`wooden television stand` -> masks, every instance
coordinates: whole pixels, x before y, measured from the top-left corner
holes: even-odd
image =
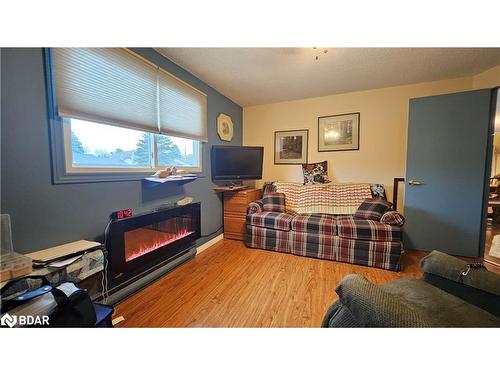
[[[229,186],[217,187],[213,189],[216,193],[222,192],[222,193],[226,192],[243,191],[241,190],[251,189],[247,186],[241,185],[231,185],[233,186]]]
[[[248,205],[251,202],[261,198],[261,189],[235,186],[234,188],[226,187],[214,188],[214,191],[223,193],[224,209],[224,239],[244,240],[246,235],[246,213]]]

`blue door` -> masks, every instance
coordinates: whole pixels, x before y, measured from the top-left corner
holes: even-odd
[[[430,251],[438,250],[454,255],[477,257],[483,254],[488,182],[490,171],[493,124],[492,108],[494,104],[493,90],[487,89],[444,95],[411,99],[409,105],[409,119],[404,212],[406,219],[404,230],[404,248]]]

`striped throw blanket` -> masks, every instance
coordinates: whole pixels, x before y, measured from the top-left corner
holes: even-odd
[[[372,197],[371,185],[367,183],[337,183],[310,185],[304,185],[299,183],[281,182],[274,182],[276,192],[285,194],[285,202],[287,211],[289,211],[300,214],[306,214],[319,213],[340,215],[343,214],[353,214],[364,200]]]

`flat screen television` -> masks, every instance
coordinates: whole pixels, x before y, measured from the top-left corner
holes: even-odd
[[[261,179],[262,175],[263,155],[264,147],[236,146],[213,146],[211,156],[212,180],[242,180]]]

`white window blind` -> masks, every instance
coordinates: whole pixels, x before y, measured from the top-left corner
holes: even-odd
[[[207,142],[207,99],[205,94],[161,69],[159,71],[159,109],[160,131],[163,134]]]
[[[58,114],[62,117],[68,117],[100,123],[119,126],[207,142],[207,99],[205,94],[128,50],[120,48],[63,48],[53,50],[53,55]]]
[[[55,70],[55,80],[58,114],[62,117],[67,117],[147,131],[158,131],[157,110],[157,67],[134,55],[126,49],[116,48],[59,48],[52,50]]]

